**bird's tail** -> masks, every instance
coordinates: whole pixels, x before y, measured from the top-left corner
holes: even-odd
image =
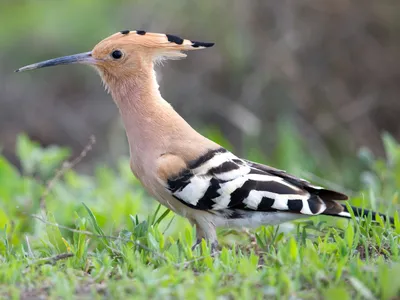
[[[378,214],[384,221],[389,220],[390,224],[394,224],[394,218],[381,213],[376,212],[374,211],[361,208],[352,206],[350,206],[356,219],[367,218],[370,214],[371,216],[373,221],[376,221],[377,219]],[[348,208],[345,204],[341,204],[343,208],[343,211],[335,214],[325,213],[323,213],[323,214],[341,217],[344,218],[351,219],[352,217],[350,212]]]

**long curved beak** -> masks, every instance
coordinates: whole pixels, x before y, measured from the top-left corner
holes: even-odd
[[[49,67],[58,65],[75,64],[79,63],[82,64],[93,64],[97,61],[92,57],[92,52],[86,52],[84,53],[83,53],[67,56],[57,58],[25,66],[18,69],[14,72],[19,72],[37,69],[40,68]]]

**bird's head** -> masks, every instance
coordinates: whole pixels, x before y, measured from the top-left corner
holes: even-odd
[[[198,42],[185,39],[172,35],[167,34],[151,33],[139,30],[137,31],[126,31],[119,32],[108,37],[97,44],[92,51],[53,59],[29,65],[15,71],[18,72],[59,65],[72,64],[85,64],[93,66],[99,71],[106,85],[109,85],[122,78],[128,78],[138,76],[149,69],[152,69],[154,61],[166,59],[178,59],[186,57],[185,51],[202,49],[213,46],[213,43]]]

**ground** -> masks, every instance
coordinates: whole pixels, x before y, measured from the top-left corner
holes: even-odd
[[[400,248],[399,243],[400,233],[398,188],[400,184],[400,148],[389,136],[384,138],[387,155],[386,160],[374,158],[366,151],[360,157],[368,166],[362,176],[365,183],[359,191],[351,193],[351,204],[380,210],[395,217],[395,225],[391,226],[382,220],[374,223],[370,218],[360,221],[318,217],[297,222],[248,230],[235,230],[223,229],[219,230],[220,250],[213,256],[204,242],[192,252],[191,247],[195,240],[195,231],[186,220],[160,206],[144,192],[139,183],[130,172],[128,160],[124,157],[115,169],[99,165],[92,176],[79,174],[73,169],[90,152],[91,143],[86,147],[81,156],[62,164],[69,154],[68,150],[57,147],[42,148],[22,135],[18,141],[16,151],[21,162],[21,171],[0,156],[0,295],[6,299],[118,299],[122,298],[195,299],[398,299],[400,295]]]

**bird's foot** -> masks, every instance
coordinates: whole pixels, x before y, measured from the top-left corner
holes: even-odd
[[[218,253],[218,247],[219,245],[217,240],[216,240],[212,242],[211,245],[211,253],[213,256]]]
[[[213,255],[217,253],[218,251],[217,249],[219,245],[217,240],[214,241],[210,243],[211,250],[211,254]],[[201,243],[202,239],[197,239],[194,245],[191,247],[192,251]]]
[[[201,242],[201,239],[197,239],[195,243],[191,248],[192,252]]]

